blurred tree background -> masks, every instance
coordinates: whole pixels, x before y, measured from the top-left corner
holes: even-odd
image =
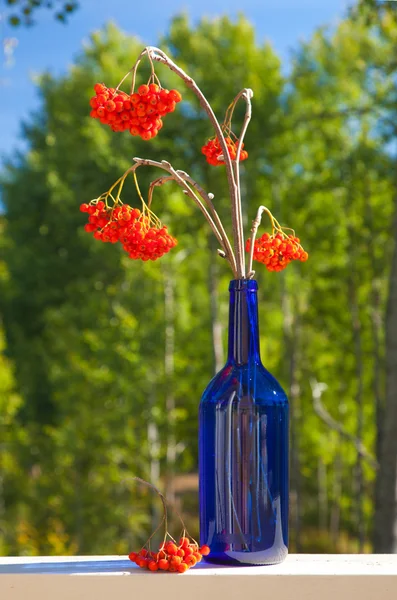
[[[162,261],[148,264],[132,261],[117,247],[99,243],[83,231],[85,219],[77,207],[108,189],[137,156],[168,160],[191,174],[215,195],[216,207],[230,227],[224,171],[207,165],[199,149],[212,133],[194,96],[165,67],[156,67],[163,85],[180,88],[185,99],[156,139],[148,143],[124,134],[116,134],[89,117],[88,103],[95,81],[115,85],[132,65],[142,43],[111,25],[96,33],[65,77],[40,77],[41,108],[23,128],[29,151],[10,158],[2,176],[4,210],[0,215],[0,554],[124,554],[144,541],[158,519],[158,500],[130,480],[133,474],[157,484],[184,513],[191,533],[197,536],[197,411],[201,393],[224,357],[230,272],[219,257],[208,227],[194,205],[172,183],[154,192],[154,209],[180,242]],[[200,85],[220,119],[232,98],[243,87],[254,88],[253,117],[245,142],[250,155],[242,169],[246,232],[259,204],[266,204],[283,224],[295,227],[311,257],[307,264],[290,265],[284,273],[269,273],[258,265],[262,356],[265,366],[280,380],[291,400],[291,549],[303,552],[396,552],[395,523],[397,444],[397,177],[397,13],[391,3],[359,2],[333,30],[318,30],[309,42],[297,47],[288,77],[270,45],[257,44],[254,28],[241,16],[235,23],[225,17],[192,25],[186,16],[175,17],[166,35],[158,42]],[[159,173],[141,169],[138,174],[143,191]],[[123,200],[139,206],[134,187],[127,185]],[[147,65],[138,70],[142,81],[148,76]],[[242,110],[236,113],[235,131],[241,122]]]

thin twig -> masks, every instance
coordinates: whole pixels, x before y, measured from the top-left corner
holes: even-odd
[[[244,138],[251,118],[252,112],[251,98],[253,97],[253,90],[246,88],[236,97],[235,104],[241,96],[246,102],[246,109],[243,123],[239,137],[234,163],[235,175],[238,193],[238,224],[242,242],[243,244],[243,257],[244,273],[245,271],[244,242],[244,237],[242,213],[241,191],[240,178],[240,156]],[[252,271],[252,264],[248,270],[248,272]]]
[[[255,218],[252,222],[250,248],[248,270],[248,278],[252,278],[255,273],[252,269],[253,265],[253,261],[254,247],[257,231],[261,223],[262,217],[263,212],[266,212],[269,216],[271,220],[272,228],[274,224],[274,219],[271,213],[268,208],[262,205],[258,209],[257,214]]]

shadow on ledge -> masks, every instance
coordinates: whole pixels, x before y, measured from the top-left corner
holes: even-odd
[[[129,575],[137,574],[144,575],[150,575],[151,573],[142,569],[132,564],[130,560],[121,559],[112,561],[100,560],[73,561],[55,562],[46,562],[0,565],[0,574],[37,574],[41,575],[45,574],[90,575],[112,574]],[[203,563],[196,566],[195,569],[199,569],[214,568],[214,565]]]

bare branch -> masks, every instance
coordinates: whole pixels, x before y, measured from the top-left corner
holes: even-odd
[[[178,170],[177,172],[183,179],[191,184],[197,191],[201,197],[207,205],[212,214],[214,220],[223,238],[226,253],[233,267],[232,267],[235,273],[237,270],[236,261],[233,252],[229,239],[218,214],[212,201],[215,195],[208,193],[193,179],[184,171]]]
[[[361,441],[353,435],[346,431],[342,424],[337,421],[330,415],[321,402],[321,396],[324,390],[327,386],[324,384],[311,380],[312,395],[313,401],[313,407],[315,412],[327,426],[336,431],[343,437],[352,443],[355,447],[357,451],[368,463],[372,468],[376,470],[379,468],[379,464],[366,448]]]
[[[240,156],[244,138],[251,118],[252,112],[251,98],[253,97],[253,91],[248,88],[244,88],[236,98],[235,101],[236,104],[240,97],[244,99],[246,103],[246,109],[243,123],[239,137],[236,153],[236,157],[234,161],[235,177],[237,185],[238,196],[237,211],[239,234],[241,238],[243,246],[243,257],[244,255],[244,235],[242,213],[241,191],[240,178]],[[251,272],[252,268],[252,263],[249,267],[248,271]],[[245,256],[243,263],[245,273]]]
[[[203,214],[210,226],[217,239],[225,253],[225,256],[229,262],[235,277],[237,277],[235,259],[228,239],[219,218],[211,201],[208,196],[198,184],[184,172],[177,172],[168,161],[162,161],[160,162],[149,159],[142,159],[138,157],[133,158],[135,164],[127,172],[134,172],[140,166],[152,166],[163,169],[171,175],[167,177],[161,177],[154,181],[149,188],[151,192],[148,202],[151,201],[154,187],[162,184],[173,179],[182,188],[184,193],[192,198]],[[187,181],[196,187],[196,189],[200,189],[204,198],[208,200],[209,205],[213,208],[214,220],[203,203],[187,182]],[[221,232],[218,228],[216,222],[221,224]]]
[[[164,64],[179,76],[194,93],[197,97],[202,107],[207,114],[213,126],[223,152],[231,200],[233,232],[236,266],[236,274],[237,278],[244,278],[245,274],[244,257],[244,250],[241,211],[241,204],[238,186],[231,158],[230,157],[221,127],[210,105],[202,92],[193,79],[189,76],[178,66],[161,50],[155,47],[150,46],[145,49],[151,59],[160,62]]]

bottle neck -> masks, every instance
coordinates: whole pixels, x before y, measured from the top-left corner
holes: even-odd
[[[229,286],[230,297],[229,312],[228,362],[238,365],[243,365],[251,362],[256,363],[260,362],[259,332],[258,323],[257,282],[253,280],[232,280]]]

